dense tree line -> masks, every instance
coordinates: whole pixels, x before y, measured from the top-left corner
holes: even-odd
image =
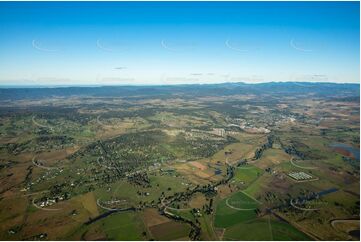
[[[146,172],[138,172],[140,173],[135,173],[127,177],[128,182],[132,184],[140,186],[144,188],[151,187],[150,180]]]
[[[274,135],[269,135],[267,138],[267,142],[261,146],[261,147],[256,150],[254,155],[253,160],[255,160],[260,159],[263,153],[266,149],[272,148],[273,144],[275,140],[276,139]]]

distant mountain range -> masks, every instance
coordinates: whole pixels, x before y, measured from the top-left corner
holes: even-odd
[[[159,98],[169,98],[169,96],[187,97],[188,96],[221,96],[247,94],[262,95],[283,95],[287,96],[298,95],[307,95],[335,97],[341,98],[348,97],[359,97],[360,91],[360,84],[346,84],[303,82],[270,82],[268,83],[253,84],[239,83],[203,84],[164,85],[142,86],[109,86],[87,87],[83,86],[65,87],[21,87],[17,88],[13,87],[9,88],[4,87],[0,88],[0,100],[42,99],[44,98],[59,97],[83,96],[94,97],[110,97]]]

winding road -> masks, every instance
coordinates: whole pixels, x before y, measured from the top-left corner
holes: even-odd
[[[44,128],[49,128],[47,129],[53,130],[53,127],[49,125],[46,125],[38,123],[35,119],[35,114],[32,118],[32,121],[36,126]]]
[[[317,211],[321,209],[318,208],[304,208],[296,206],[294,202],[293,203],[293,199],[290,200],[290,205],[295,208],[299,210],[306,211]]]
[[[230,202],[228,202],[230,198],[229,197],[226,201],[226,205],[230,208],[236,210],[242,211],[246,211],[255,210],[255,208],[251,208],[245,209],[247,208],[238,208],[233,206],[228,203]]]
[[[300,166],[294,163],[293,160],[295,158],[292,157],[290,161],[290,163],[294,166],[298,168],[304,169],[311,170],[317,169],[317,167],[306,167]]]
[[[179,209],[167,206],[164,202],[164,197],[161,201],[161,204],[167,209],[173,210],[176,211],[189,211],[193,208],[185,208]]]
[[[124,211],[130,209],[128,208],[109,208],[104,206],[100,204],[100,199],[97,199],[96,204],[100,207],[106,210],[111,211]]]
[[[33,156],[32,161],[33,164],[38,167],[43,169],[50,170],[59,169],[59,167],[48,167],[41,165],[40,165],[36,162],[35,161],[35,157],[37,156]]]

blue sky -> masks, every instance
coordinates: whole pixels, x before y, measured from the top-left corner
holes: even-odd
[[[240,81],[252,83],[273,81],[350,82],[359,83],[360,46],[359,2],[49,2],[0,2],[0,85],[100,85],[204,83],[236,82]]]

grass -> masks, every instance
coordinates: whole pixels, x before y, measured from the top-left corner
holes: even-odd
[[[139,186],[135,186],[124,180],[115,183],[111,185],[111,191],[109,192],[102,188],[96,190],[96,197],[106,200],[113,196],[114,197],[122,198],[126,199],[131,202],[135,205],[138,205],[139,201],[147,201],[145,202],[157,201],[162,192],[164,192],[166,196],[174,194],[175,192],[179,192],[184,191],[187,187],[181,184],[181,183],[186,181],[182,178],[165,175],[149,176],[151,183],[151,187],[145,188]],[[139,196],[136,191],[144,192],[148,192],[150,196]],[[170,188],[170,190],[167,189]]]
[[[248,165],[244,165],[246,166],[242,166],[236,169],[235,178],[236,181],[241,181],[245,183],[245,185],[249,185],[250,184],[262,174],[263,172],[262,170],[254,166]]]
[[[49,239],[74,239],[81,240],[84,233],[88,235],[84,239],[95,240],[99,239],[112,240],[134,240],[153,239],[164,240],[187,239],[190,227],[186,224],[171,221],[155,212],[159,216],[151,215],[147,218],[153,223],[148,231],[144,226],[138,213],[133,212],[113,214],[88,226],[83,222],[105,211],[95,205],[97,199],[106,200],[112,197],[129,200],[131,205],[138,205],[140,201],[157,201],[162,191],[168,196],[199,184],[209,184],[209,180],[198,177],[197,168],[179,169],[171,175],[163,175],[159,172],[152,172],[148,174],[151,180],[152,188],[144,188],[130,184],[123,180],[100,187],[101,183],[94,184],[95,192],[89,192],[88,185],[80,183],[95,176],[90,168],[102,170],[95,161],[98,154],[88,154],[75,160],[69,159],[57,152],[51,141],[43,146],[47,149],[42,151],[34,141],[26,147],[27,151],[17,155],[7,152],[4,145],[10,143],[19,144],[40,137],[45,129],[35,125],[32,121],[32,115],[4,119],[0,132],[4,134],[0,139],[4,147],[0,150],[3,161],[17,161],[2,170],[3,190],[13,187],[10,191],[3,194],[4,198],[0,202],[1,239],[25,239],[37,233],[46,231]],[[328,128],[327,135],[321,137],[319,128],[297,122],[291,125],[295,130],[283,131],[274,130],[275,135],[280,138],[284,145],[294,144],[297,149],[306,154],[307,161],[296,161],[303,167],[316,166],[317,169],[309,170],[292,166],[290,162],[290,156],[280,149],[271,148],[264,152],[262,158],[249,165],[236,170],[234,181],[244,182],[245,192],[268,204],[264,196],[268,191],[276,194],[278,198],[284,198],[288,192],[291,196],[297,196],[304,191],[318,191],[334,187],[340,188],[340,191],[325,196],[320,199],[325,205],[319,212],[302,214],[289,210],[285,216],[292,224],[297,223],[302,229],[323,239],[347,239],[346,234],[339,233],[330,226],[329,221],[333,218],[347,218],[359,214],[359,176],[349,164],[342,160],[342,156],[334,152],[327,146],[335,141],[357,145],[359,135],[358,131],[343,131],[337,126],[350,126],[342,121],[328,121],[332,126]],[[148,120],[140,117],[124,119],[102,117],[105,126],[98,125],[95,119],[84,125],[72,119],[57,115],[48,119],[39,114],[35,118],[39,123],[55,127],[48,135],[64,135],[74,138],[74,147],[83,147],[97,139],[105,140],[123,133],[129,128],[136,127],[138,131],[169,126],[159,145],[161,151],[168,151],[181,160],[194,156],[186,153],[193,147],[185,142],[178,145],[172,143],[179,131],[200,126],[212,127],[216,124],[226,125],[221,114],[213,112],[208,115],[192,117],[192,112],[186,110],[187,115],[160,111]],[[257,217],[253,209],[259,206],[249,197],[242,193],[235,193],[225,199],[214,198],[216,209],[214,216],[214,222],[217,227],[226,228],[224,239],[247,240],[303,240],[309,238],[289,224],[271,219]],[[23,187],[27,167],[36,151],[42,152],[38,154],[51,167],[58,158],[65,167],[62,174],[54,178],[33,184],[31,192],[46,190],[58,183],[78,181],[80,185],[66,190],[71,193],[72,198],[58,205],[64,205],[64,211],[49,213],[29,205],[25,197],[10,197],[10,195],[22,195],[14,190]],[[200,163],[221,168],[225,176],[225,159],[232,163],[240,159],[253,157],[255,150],[265,142],[266,135],[241,133],[233,135],[240,141],[218,150],[214,156],[200,159]],[[262,170],[270,166],[278,174],[302,170],[321,179],[317,181],[298,184],[287,177],[283,180]],[[217,240],[210,215],[204,215],[198,219],[202,228],[201,240]],[[26,212],[27,219],[23,229],[24,234],[8,235],[8,229],[23,223],[23,216]],[[204,197],[195,197],[189,203],[185,201],[183,206],[203,207]],[[31,182],[45,174],[46,170],[34,167],[31,177]],[[190,211],[169,211],[194,220]],[[219,192],[222,197],[240,184],[234,186],[226,184],[228,190],[223,193]],[[175,168],[189,164],[180,162],[167,165]],[[236,208],[252,209],[240,211],[233,209],[226,204],[227,198],[229,204]],[[137,191],[150,193],[149,196],[137,195]],[[84,168],[84,173],[75,174],[76,169]],[[181,101],[178,106],[171,102],[173,108],[182,107]],[[213,168],[207,168],[203,173],[213,172]],[[232,151],[232,154],[225,156],[225,151]],[[78,215],[69,215],[75,209]],[[346,189],[355,193],[355,195],[345,192]],[[181,182],[194,184],[186,186]],[[147,237],[143,236],[143,232],[149,233]],[[221,161],[221,165],[217,165],[216,161]],[[14,175],[7,177],[10,172]],[[135,120],[142,121],[135,124]],[[43,196],[39,194],[35,198]]]
[[[263,219],[257,219],[247,222],[243,223],[239,223],[227,229],[224,235],[224,239],[239,240],[246,240],[250,241],[261,240],[261,241],[268,240],[272,240],[272,235],[270,231],[268,221]]]
[[[225,239],[238,240],[246,240],[253,241],[257,240],[261,241],[270,240],[283,240],[295,241],[310,240],[309,237],[292,226],[286,223],[274,220],[270,220],[269,218],[261,218],[238,224],[227,229],[224,236]]]
[[[87,129],[83,130],[80,134],[80,136],[87,137],[95,137],[95,132],[94,132],[89,129]]]
[[[292,157],[283,151],[284,150],[279,149],[275,149],[271,148],[273,149],[268,149],[264,151],[262,157],[258,160],[256,161],[255,165],[260,168],[263,169],[270,168],[268,167],[273,167],[279,165],[283,163],[288,163],[291,158]]]
[[[237,161],[242,158],[242,159],[246,158],[249,159],[253,156],[255,151],[260,143],[262,143],[264,138],[260,135],[250,135],[243,133],[239,135],[232,136],[242,141],[236,143],[230,144],[225,147],[221,150],[215,153],[212,157],[213,162],[219,161],[223,162],[226,160],[225,151],[232,151],[232,154],[228,156],[228,161],[232,163],[233,162]]]
[[[238,211],[230,208],[221,202],[217,208],[217,213],[215,217],[215,226],[221,228],[226,228],[241,222],[246,221],[252,219],[256,217],[256,213],[252,210]]]
[[[249,195],[256,197],[263,188],[262,186],[265,184],[267,184],[267,180],[269,179],[269,176],[266,175],[267,173],[260,176],[254,181],[253,181],[251,185],[247,187],[244,191],[245,192]]]
[[[277,240],[284,241],[288,240],[289,241],[295,241],[312,240],[308,236],[300,231],[299,231],[291,225],[283,222],[277,221],[271,221],[271,225],[273,237],[273,240]]]
[[[143,240],[142,233],[145,230],[142,225],[136,213],[132,212],[126,212],[124,213],[120,213],[111,215],[103,220],[101,222],[103,229],[107,236],[107,239],[112,240]]]
[[[194,217],[192,213],[191,214],[191,210],[183,211],[168,209],[166,210],[170,212],[171,212],[171,213],[193,221],[194,219]]]
[[[85,210],[87,210],[93,218],[99,214],[97,204],[96,205],[96,200],[93,192],[91,192],[79,196],[78,199],[81,203]]]
[[[330,194],[329,194],[323,197],[323,198],[327,203],[331,205],[338,204],[343,207],[348,209],[352,209],[352,207],[357,207],[357,203],[359,200],[360,199],[353,195],[352,195],[341,190],[338,191]]]
[[[225,200],[228,201],[228,204],[234,207],[242,209],[255,209],[258,207],[259,203],[253,199],[242,192],[237,192],[229,198]]]
[[[229,204],[235,207],[249,209],[258,207],[258,204],[252,199],[244,194],[240,192],[235,194],[228,198],[226,198],[219,202],[216,209],[215,222],[215,227],[225,228],[230,227],[241,222],[244,222],[256,218],[256,214],[254,210],[236,210],[232,208],[227,205],[227,199],[229,199]],[[232,201],[237,202],[239,204],[232,204]]]
[[[152,234],[155,238],[157,240],[174,240],[186,237],[188,237],[189,232],[190,228],[189,226],[183,223],[172,221],[164,223],[163,223],[153,226],[149,228]]]
[[[213,228],[212,227],[212,219],[210,215],[203,214],[205,215],[201,217],[200,216],[199,220],[201,224],[201,230],[202,228],[201,235],[202,240],[206,240],[211,241],[218,240],[218,239]]]

